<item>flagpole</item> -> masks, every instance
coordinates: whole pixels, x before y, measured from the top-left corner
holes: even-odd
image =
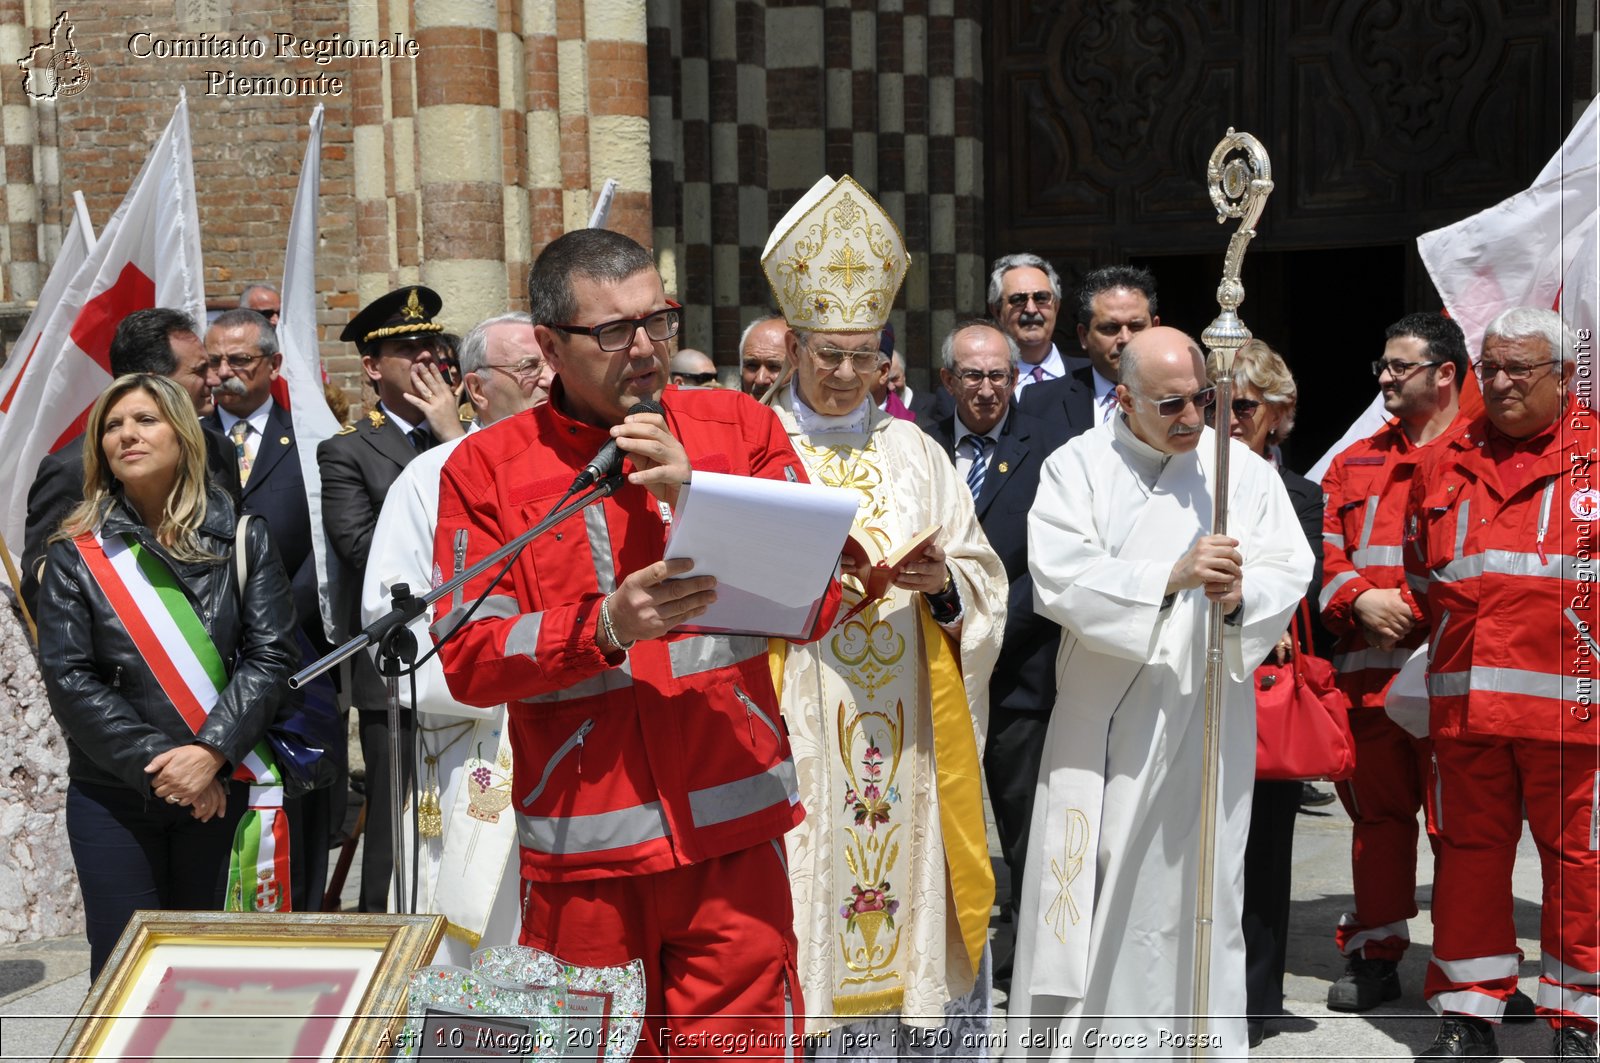
[[[1219,224],[1230,218],[1242,219],[1229,242],[1217,295],[1221,312],[1201,335],[1217,367],[1214,437],[1215,442],[1212,534],[1226,535],[1234,355],[1252,336],[1235,312],[1246,295],[1240,279],[1242,260],[1272,187],[1270,160],[1257,138],[1230,128],[1209,159],[1206,177]],[[1217,793],[1223,701],[1227,679],[1223,664],[1223,615],[1221,601],[1211,600],[1208,611],[1203,760],[1193,982],[1191,1017],[1197,1045],[1206,1044],[1214,898]]]
[[[21,581],[12,559],[11,553],[2,534],[0,537],[0,559],[3,559],[5,569],[23,618],[26,624],[31,641],[37,647],[38,641],[36,624],[21,593]]]

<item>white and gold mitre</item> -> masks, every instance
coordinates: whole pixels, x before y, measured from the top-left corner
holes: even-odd
[[[824,175],[786,214],[770,236],[762,257],[763,268],[781,312],[791,327],[818,332],[879,332],[884,326],[909,265],[903,239],[893,221],[873,197],[847,175],[836,181]]]

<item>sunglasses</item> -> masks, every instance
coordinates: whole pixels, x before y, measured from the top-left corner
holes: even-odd
[[[1241,399],[1232,400],[1231,409],[1234,416],[1242,418],[1251,416],[1263,404],[1262,400]]]
[[[685,384],[693,386],[704,386],[717,379],[717,372],[704,372],[702,373],[677,373],[671,374],[682,380]]]
[[[1054,292],[1047,290],[1029,292],[1019,292],[1008,296],[1006,301],[1011,307],[1020,309],[1025,307],[1030,300],[1038,307],[1049,307],[1055,299]]]
[[[1214,403],[1216,396],[1216,388],[1211,385],[1188,396],[1171,397],[1158,400],[1151,400],[1135,392],[1138,397],[1151,404],[1162,417],[1173,417],[1181,414],[1185,407],[1192,403],[1197,410],[1204,410]]]

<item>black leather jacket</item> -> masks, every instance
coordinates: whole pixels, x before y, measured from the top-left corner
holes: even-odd
[[[162,690],[71,541],[50,543],[40,588],[38,620],[41,666],[51,707],[68,740],[70,779],[129,788],[148,799],[152,793],[144,768],[160,752],[198,740],[221,752],[227,761],[218,774],[224,778],[262,737],[285,701],[286,681],[298,662],[291,588],[263,519],[249,522],[245,546],[249,556],[248,579],[241,601],[233,556],[236,522],[234,506],[226,494],[213,487],[199,537],[207,549],[228,558],[221,564],[175,562],[119,499],[110,509],[102,526],[105,536],[130,533],[172,567],[228,668],[230,679],[198,734],[193,733]]]

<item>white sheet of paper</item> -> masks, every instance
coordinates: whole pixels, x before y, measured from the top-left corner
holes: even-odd
[[[695,627],[779,633],[793,630],[796,617],[802,622],[832,573],[859,507],[860,495],[852,490],[698,471],[682,491],[664,557],[692,559],[697,563],[689,575],[708,574],[717,577],[719,600],[693,622]]]

